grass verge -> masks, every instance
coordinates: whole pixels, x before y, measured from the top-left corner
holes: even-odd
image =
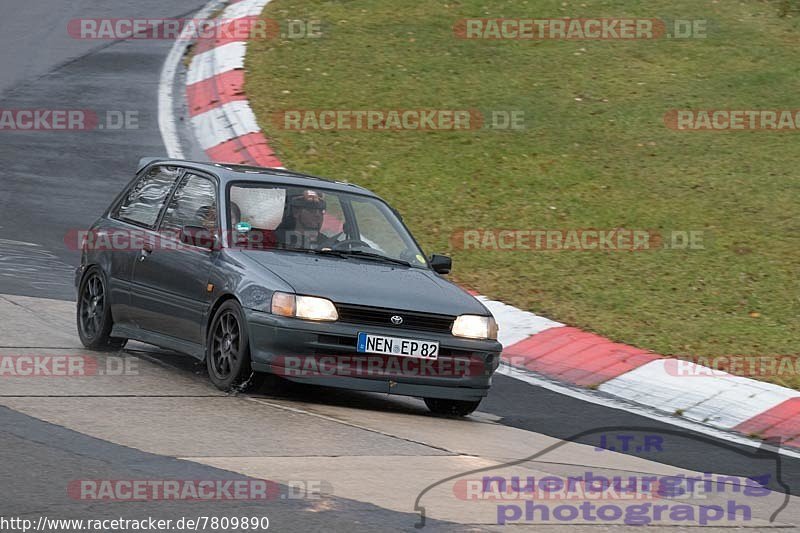
[[[790,2],[747,0],[735,3],[706,0],[569,2],[501,0],[418,1],[399,4],[393,0],[275,0],[265,8],[267,18],[323,21],[321,38],[254,41],[248,46],[246,89],[260,123],[282,161],[291,168],[357,182],[379,193],[400,211],[427,251],[452,254],[456,281],[524,309],[665,355],[690,356],[798,354],[800,323],[800,132],[677,132],[666,128],[662,117],[670,109],[800,109],[800,82],[797,69],[800,17]],[[617,41],[517,41],[456,39],[452,25],[466,17],[613,17],[708,19],[706,39]],[[275,128],[273,113],[293,109],[399,109],[523,110],[526,128],[521,131],[404,132],[318,131],[302,133]],[[705,249],[632,252],[460,250],[454,247],[450,236],[461,228],[563,229],[618,228],[703,231]],[[800,389],[797,374],[768,378],[778,383]]]

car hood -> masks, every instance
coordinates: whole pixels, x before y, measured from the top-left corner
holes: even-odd
[[[461,288],[439,276],[431,270],[407,267],[363,259],[330,257],[308,254],[249,250],[242,253],[287,282],[299,294],[325,297],[335,302],[448,315],[471,314],[489,314],[484,306]]]

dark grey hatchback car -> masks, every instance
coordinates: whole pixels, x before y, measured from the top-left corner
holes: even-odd
[[[466,415],[475,410],[490,388],[492,374],[498,368],[501,346],[497,340],[497,324],[489,311],[476,299],[441,275],[451,270],[448,256],[425,256],[395,210],[370,191],[355,185],[277,169],[150,158],[142,159],[136,176],[92,227],[81,235],[82,257],[75,279],[78,292],[77,325],[82,344],[93,349],[119,349],[130,338],[204,359],[211,381],[222,390],[242,389],[267,372],[296,382],[420,397],[435,414]]]

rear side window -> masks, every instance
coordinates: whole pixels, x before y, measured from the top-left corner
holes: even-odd
[[[116,218],[150,228],[154,228],[165,202],[177,179],[181,174],[182,170],[178,167],[170,166],[155,166],[138,180],[123,200],[116,213]]]
[[[178,187],[168,207],[161,226],[161,230],[176,233],[186,226],[204,227],[212,232],[217,231],[217,211],[216,186],[211,180],[190,173]]]

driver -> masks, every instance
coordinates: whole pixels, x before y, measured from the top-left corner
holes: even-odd
[[[322,226],[326,207],[326,203],[322,194],[313,190],[306,190],[299,194],[291,197],[289,201],[289,209],[287,216],[276,231],[278,235],[278,240],[287,247],[296,248],[318,249],[330,242],[330,238],[320,231]]]

